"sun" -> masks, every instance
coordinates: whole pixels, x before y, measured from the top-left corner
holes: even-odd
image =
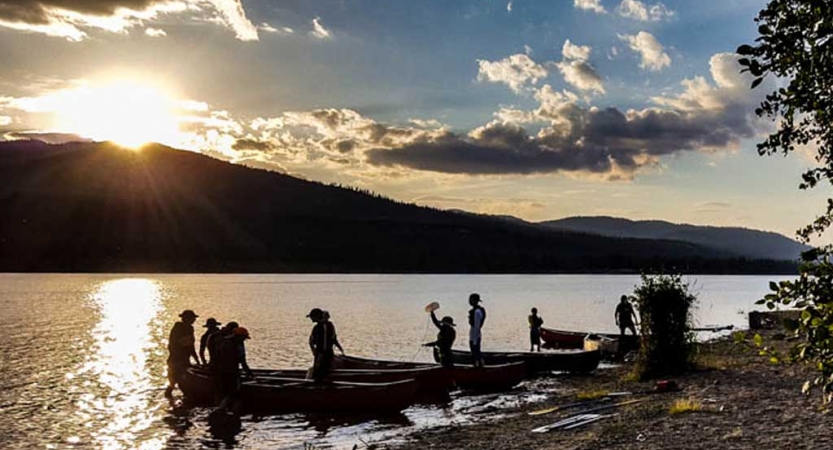
[[[176,112],[177,104],[175,98],[160,88],[137,80],[114,80],[83,85],[77,88],[65,91],[53,99],[53,111],[55,115],[56,128],[63,132],[74,134],[97,141],[110,141],[126,147],[137,148],[149,142],[171,143],[176,142],[180,134]]]

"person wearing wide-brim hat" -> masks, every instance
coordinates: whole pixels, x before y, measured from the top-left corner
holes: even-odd
[[[430,313],[431,319],[433,323],[439,330],[436,340],[422,345],[432,347],[435,354],[435,358],[443,367],[454,367],[452,349],[456,336],[455,324],[453,318],[449,316],[445,316],[439,321],[436,316],[435,311],[440,306],[434,302],[427,309]]]
[[[207,329],[202,335],[200,339],[199,355],[202,365],[208,365],[210,360],[214,359],[214,349],[208,345],[212,335],[219,333],[221,323],[212,317],[207,319],[205,325],[202,326]],[[208,361],[205,357],[205,353],[208,349],[209,359]]]
[[[190,359],[193,358],[198,365],[200,360],[195,349],[195,338],[193,325],[198,317],[193,310],[185,310],[178,316],[182,319],[175,323],[169,334],[168,347],[169,354],[167,362],[168,368],[168,386],[165,392],[165,397],[171,397],[174,387],[179,384],[186,371],[190,365]]]

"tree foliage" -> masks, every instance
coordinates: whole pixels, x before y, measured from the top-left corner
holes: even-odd
[[[758,87],[765,77],[776,77],[779,86],[775,91],[768,93],[755,114],[769,118],[776,122],[776,130],[757,146],[760,155],[788,154],[801,147],[813,149],[817,164],[802,175],[800,189],[810,189],[820,184],[833,183],[833,2],[826,0],[772,0],[756,17],[759,36],[752,45],[741,45],[736,52],[743,56],[739,63],[755,78],[750,88]],[[803,309],[800,320],[787,322],[788,328],[802,339],[792,350],[792,360],[810,362],[817,365],[821,375],[805,384],[805,391],[814,386],[820,386],[827,402],[833,399],[833,267],[831,246],[826,246],[804,253],[799,279],[770,284],[771,293],[758,302],[772,309],[779,305]],[[833,199],[828,199],[826,210],[797,234],[806,242],[827,230],[833,223]]]
[[[642,275],[641,283],[634,291],[635,302],[640,316],[640,330],[642,337],[637,371],[640,378],[650,378],[660,376],[680,374],[690,368],[693,354],[693,335],[690,330],[693,308],[697,301],[696,296],[690,293],[688,285],[682,281],[681,274],[673,275]]]

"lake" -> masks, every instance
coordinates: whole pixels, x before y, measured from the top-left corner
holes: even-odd
[[[321,448],[352,448],[354,444],[376,441],[393,442],[421,429],[483,420],[478,411],[540,400],[559,386],[550,380],[533,381],[506,395],[461,396],[445,407],[412,407],[401,415],[381,420],[351,420],[298,416],[244,417],[243,430],[234,436],[217,436],[206,425],[207,408],[174,408],[163,397],[167,334],[183,308],[199,313],[198,326],[211,316],[223,322],[234,320],[249,329],[253,339],[246,343],[251,367],[306,367],[311,363],[307,340],[311,325],[305,315],[313,306],[329,310],[347,354],[405,360],[430,361],[430,351],[419,346],[436,335],[423,309],[431,300],[440,302],[439,315],[451,315],[459,325],[458,347],[465,348],[467,299],[471,292],[479,292],[489,313],[484,329],[483,350],[527,350],[528,342],[527,316],[531,307],[538,307],[547,327],[614,332],[613,311],[620,295],[632,292],[640,277],[628,275],[202,275],[0,274],[0,326],[3,336],[0,387],[0,447],[9,449],[87,447],[114,449],[204,448],[303,448],[306,442]],[[699,324],[746,326],[746,314],[766,292],[771,276],[699,276],[687,278],[700,300],[696,315]]]

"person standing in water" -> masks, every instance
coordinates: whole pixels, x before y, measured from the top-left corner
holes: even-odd
[[[203,327],[208,329],[203,333],[200,340],[199,357],[203,365],[208,365],[210,360],[215,357],[214,349],[208,345],[212,335],[220,332],[219,325],[222,325],[214,318],[209,318]],[[208,350],[209,359],[206,359],[205,354],[206,350]]]
[[[455,324],[452,317],[446,316],[438,320],[433,309],[430,313],[432,322],[438,329],[437,340],[423,345],[433,347],[435,355],[435,359],[444,367],[454,367],[452,349],[456,336]]]
[[[248,378],[255,379],[254,375],[247,363],[245,345],[245,340],[250,339],[250,335],[247,329],[243,327],[235,327],[228,336],[218,337],[221,341],[218,347],[217,361],[214,365],[218,379],[218,385],[222,398],[217,410],[224,411],[237,412],[239,408],[238,401],[240,389],[240,369],[242,368]]]
[[[169,355],[167,360],[168,372],[168,386],[165,391],[165,396],[171,399],[174,388],[181,383],[182,378],[187,370],[190,366],[190,359],[193,358],[198,365],[200,360],[195,349],[195,338],[193,325],[198,317],[192,310],[185,310],[178,316],[182,319],[175,323],[171,330],[169,335],[168,346]]]
[[[615,317],[616,323],[620,330],[620,336],[624,338],[626,329],[630,329],[633,335],[636,336],[635,322],[636,324],[636,315],[634,310],[628,299],[627,295],[621,295],[620,302],[617,306],[615,312]]]
[[[544,322],[542,318],[537,314],[538,312],[537,308],[533,307],[531,310],[531,314],[528,316],[528,320],[530,329],[530,352],[534,352],[537,346],[537,352],[541,352],[541,345],[540,330]]]
[[[484,362],[481,350],[482,334],[482,328],[486,318],[486,310],[480,305],[481,301],[480,295],[476,293],[472,293],[469,297],[469,304],[471,307],[468,314],[468,319],[470,327],[469,341],[472,358],[472,364],[476,367],[482,367]]]

